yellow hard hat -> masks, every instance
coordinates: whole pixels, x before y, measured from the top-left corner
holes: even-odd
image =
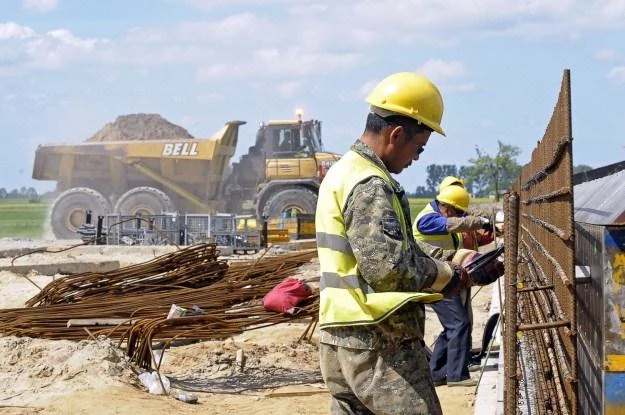
[[[464,188],[464,180],[460,178],[452,176],[446,176],[440,183],[438,187],[438,191],[440,192],[440,190],[448,186],[453,185],[457,185]]]
[[[372,105],[372,111],[382,116],[403,115],[414,119],[442,135],[445,136],[441,123],[444,108],[441,93],[431,80],[424,76],[413,72],[400,72],[391,75],[382,80],[366,98],[367,102]]]
[[[465,212],[468,210],[470,200],[470,196],[468,192],[462,187],[457,185],[451,185],[440,189],[439,193],[436,198],[440,202],[450,205],[456,209]]]

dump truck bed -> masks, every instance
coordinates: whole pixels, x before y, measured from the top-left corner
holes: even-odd
[[[156,183],[176,193],[175,188],[183,189],[203,200],[218,199],[221,181],[225,170],[235,152],[238,139],[238,127],[245,123],[241,121],[231,121],[211,137],[204,139],[186,139],[100,142],[73,144],[54,144],[40,145],[36,151],[32,178],[39,180],[54,180],[58,182],[57,189],[61,191],[72,187],[83,186],[95,189],[105,195],[112,194],[120,194],[133,187],[152,185]]]

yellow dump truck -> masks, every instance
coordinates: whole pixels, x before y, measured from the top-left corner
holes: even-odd
[[[317,120],[304,120],[300,118],[295,120],[276,121],[260,124],[255,143],[239,161],[230,166],[230,159],[235,153],[241,121],[227,122],[221,130],[208,139],[189,139],[89,142],[77,144],[54,144],[40,145],[36,151],[33,173],[33,179],[56,181],[59,194],[52,205],[50,215],[51,227],[56,237],[62,239],[77,238],[76,229],[85,222],[87,210],[94,216],[112,213],[126,215],[152,215],[166,212],[189,213],[212,213],[217,212],[252,213],[259,217],[277,217],[286,212],[313,213],[316,205],[318,187],[328,169],[340,156],[324,151],[321,139],[321,123]]]

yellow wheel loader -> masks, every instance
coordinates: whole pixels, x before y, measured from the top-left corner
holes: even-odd
[[[94,216],[115,213],[126,215],[154,215],[167,212],[188,213],[205,213],[226,212],[240,214],[251,213],[259,217],[279,217],[286,214],[314,213],[318,188],[328,168],[338,159],[339,155],[324,151],[321,139],[321,122],[316,120],[303,120],[299,116],[297,120],[273,121],[261,125],[257,133],[255,143],[239,161],[229,166],[230,160],[235,153],[241,121],[231,121],[211,137],[204,139],[133,140],[40,145],[36,151],[33,173],[34,180],[56,180],[58,194],[50,209],[51,228],[58,239],[73,239],[78,237],[77,230],[85,221],[87,210]]]

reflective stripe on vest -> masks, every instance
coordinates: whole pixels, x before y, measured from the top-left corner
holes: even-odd
[[[457,243],[454,239],[453,234],[449,233],[441,234],[424,234],[420,232],[417,225],[419,220],[426,215],[433,213],[437,213],[432,206],[432,202],[429,202],[417,216],[413,224],[413,234],[416,240],[422,241],[428,244],[447,250],[456,250],[462,247],[462,233],[456,233]]]
[[[440,294],[409,292],[375,292],[360,275],[357,262],[346,234],[342,213],[348,198],[355,186],[373,176],[381,178],[392,187],[391,181],[386,172],[354,151],[349,151],[330,168],[322,183],[319,192],[315,221],[317,233],[317,245],[321,272],[320,291],[320,328],[339,326],[373,324],[383,320],[409,301],[432,302],[443,298]],[[393,195],[393,208],[400,221],[402,234],[407,235],[406,221],[398,197]],[[409,249],[408,241],[405,237],[402,246],[403,251]]]

